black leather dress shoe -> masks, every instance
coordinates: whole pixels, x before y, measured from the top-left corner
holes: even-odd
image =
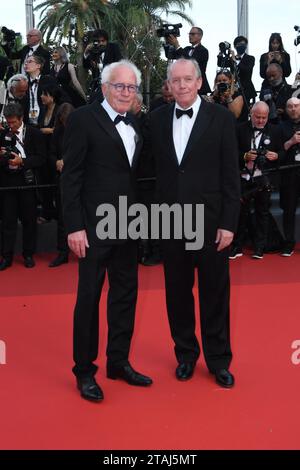
[[[234,386],[234,376],[226,369],[221,369],[214,372],[213,373],[215,376],[217,384],[221,386],[226,388],[230,388]]]
[[[97,383],[94,377],[86,377],[84,378],[77,378],[77,387],[79,390],[82,397],[87,400],[97,402],[103,400],[104,396],[102,391],[100,387]]]
[[[34,260],[31,256],[27,256],[25,257],[24,258],[24,266],[27,268],[33,268],[35,266],[35,262]]]
[[[194,362],[181,362],[176,369],[175,373],[178,380],[184,381],[189,379],[192,378],[194,372],[195,364]]]
[[[107,364],[107,377],[111,379],[118,379],[118,378],[122,379],[131,385],[140,386],[148,386],[152,384],[152,379],[137,372],[132,368],[130,364],[126,364],[122,366],[116,366]]]
[[[2,271],[6,269],[12,265],[12,261],[11,259],[3,258],[2,259],[0,263],[0,271]]]
[[[51,268],[56,267],[57,267],[63,264],[68,263],[68,254],[64,253],[59,253],[57,257],[51,262],[50,262],[48,266]]]

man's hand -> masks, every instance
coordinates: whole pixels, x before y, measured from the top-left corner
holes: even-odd
[[[292,145],[295,145],[300,144],[300,131],[297,131],[294,135],[291,140],[292,141]]]
[[[250,150],[245,154],[244,159],[246,162],[253,161],[255,161],[257,157],[257,151],[253,150]]]
[[[278,154],[276,152],[268,151],[266,154],[266,158],[270,161],[274,161],[278,159]]]
[[[56,170],[60,172],[62,171],[64,164],[63,160],[61,159],[59,160],[57,160],[56,163]]]
[[[89,245],[85,229],[80,231],[74,232],[68,235],[68,244],[70,249],[80,258],[84,258],[86,255],[86,248],[89,248]]]
[[[180,47],[179,44],[177,37],[173,35],[168,35],[170,36],[167,36],[166,40],[167,44],[169,44],[175,47],[176,49]]]
[[[231,244],[234,236],[234,233],[227,230],[222,229],[218,229],[217,231],[216,244],[218,244],[218,246],[217,251],[220,252]]]
[[[11,152],[11,155],[15,158],[8,160],[9,165],[14,166],[18,166],[18,167],[23,165],[23,161],[20,155],[14,152]]]

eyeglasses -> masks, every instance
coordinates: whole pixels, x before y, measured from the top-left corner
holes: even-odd
[[[196,32],[190,32],[189,35],[197,35],[200,33]]]
[[[27,34],[26,37],[30,37],[39,36],[37,34]]]
[[[126,85],[122,83],[118,83],[114,84],[114,83],[107,82],[109,85],[114,87],[117,92],[124,92],[126,88],[129,93],[137,93],[139,88],[138,86],[134,85]]]
[[[24,62],[25,64],[32,63],[36,63],[36,61],[31,59],[27,60]]]

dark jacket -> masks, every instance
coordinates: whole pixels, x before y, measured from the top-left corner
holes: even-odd
[[[133,126],[136,132],[136,149],[132,165],[130,166],[124,145],[115,125],[99,102],[95,100],[92,104],[80,108],[71,113],[65,130],[63,151],[64,159],[64,166],[61,178],[63,199],[64,217],[67,233],[86,229],[90,246],[109,245],[114,244],[115,240],[99,240],[96,234],[96,226],[100,219],[96,214],[97,207],[101,204],[108,203],[115,207],[118,221],[118,213],[119,195],[127,196],[128,206],[136,201],[136,167],[139,154],[142,144],[142,140],[140,132],[135,121],[133,121]]]

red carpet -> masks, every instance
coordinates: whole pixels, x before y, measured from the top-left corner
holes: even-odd
[[[101,303],[101,345],[98,378],[106,397],[102,404],[92,404],[81,399],[75,387],[75,381],[70,371],[72,364],[72,316],[77,280],[77,265],[75,261],[56,269],[48,269],[49,255],[36,257],[36,269],[26,270],[17,258],[12,268],[0,273],[0,340],[6,343],[6,364],[0,364],[0,449],[299,449],[299,381],[300,366],[292,363],[292,343],[300,338],[299,292],[300,284],[300,255],[298,251],[291,259],[285,259],[275,255],[266,255],[263,261],[254,261],[247,256],[231,262],[232,282],[232,341],[234,360],[231,369],[236,378],[236,387],[231,390],[220,389],[207,371],[201,356],[193,380],[181,384],[174,378],[175,360],[167,322],[164,298],[162,267],[140,268],[140,288],[134,341],[132,345],[131,362],[138,370],[152,376],[154,383],[150,389],[139,389],[118,381],[105,379],[105,360],[106,332],[105,309],[106,291]]]

